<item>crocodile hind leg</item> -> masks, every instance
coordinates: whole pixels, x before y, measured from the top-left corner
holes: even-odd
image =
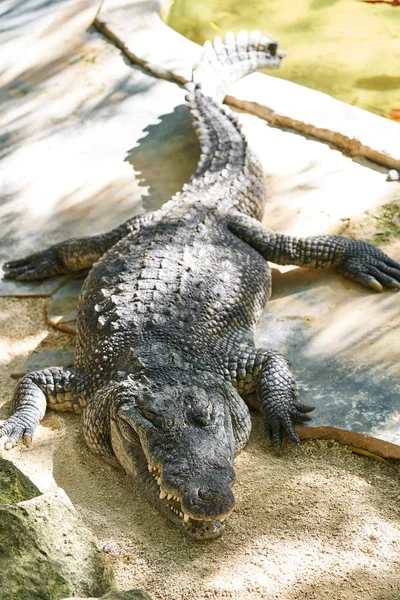
[[[46,249],[23,258],[8,262],[3,266],[4,272],[4,278],[22,281],[41,280],[56,275],[79,271],[92,266],[108,250],[121,239],[131,233],[138,233],[141,226],[153,218],[154,213],[148,213],[136,216],[109,232],[90,237],[77,239],[73,238],[54,245]]]
[[[275,351],[262,349],[256,349],[249,346],[246,351],[242,348],[240,357],[230,358],[228,368],[232,383],[243,397],[256,393],[257,404],[263,416],[266,435],[276,446],[279,451],[283,433],[287,434],[290,440],[298,443],[299,439],[294,427],[295,423],[306,422],[312,420],[305,414],[312,411],[313,407],[298,403],[297,385],[289,363],[281,354]]]
[[[26,446],[30,444],[35,429],[46,413],[46,405],[54,410],[65,411],[81,412],[81,407],[79,401],[79,392],[82,375],[79,371],[73,369],[58,367],[51,367],[46,369],[29,373],[20,380],[16,389],[14,397],[14,412],[0,427],[0,438],[6,437],[5,448],[10,449],[22,439]]]

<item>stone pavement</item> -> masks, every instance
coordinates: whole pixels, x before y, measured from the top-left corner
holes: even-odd
[[[155,77],[125,61],[118,50],[89,25],[97,11],[97,2],[86,2],[84,14],[77,18],[73,2],[55,4],[53,16],[38,8],[33,32],[28,17],[14,14],[16,27],[8,32],[6,43],[18,57],[23,55],[23,41],[29,33],[29,42],[36,47],[35,30],[43,50],[17,70],[14,62],[5,72],[0,100],[5,114],[2,125],[2,172],[0,216],[3,236],[0,242],[0,261],[35,251],[63,239],[107,231],[137,212],[155,209],[176,192],[195,170],[199,150],[184,103],[184,90],[174,83]],[[330,272],[275,267],[273,296],[257,331],[257,344],[281,350],[291,361],[300,383],[302,400],[316,406],[312,424],[329,430],[307,428],[302,435],[329,436],[400,459],[400,397],[399,378],[400,324],[399,295],[390,291],[377,295]],[[369,115],[384,125],[384,130],[374,127],[375,140],[357,147],[374,147],[379,165],[361,157],[353,159],[322,142],[270,124],[256,115],[240,114],[247,136],[261,156],[270,191],[263,223],[278,231],[295,235],[343,233],[375,242],[381,240],[388,254],[400,260],[400,242],[396,227],[400,214],[400,183],[386,181],[387,165],[400,163],[400,151],[395,134],[400,125]],[[98,14],[118,38],[118,32],[141,26],[148,34],[121,41],[121,47],[136,43],[131,59],[136,57],[143,66],[157,73],[157,61],[164,50],[167,58],[176,43],[180,48],[189,43],[162,24],[154,10],[158,3],[141,2],[142,21],[132,20],[132,12],[139,6],[137,2],[120,3],[112,21]],[[0,295],[51,295],[47,313],[51,323],[67,331],[74,331],[74,303],[80,290],[77,280],[58,279],[40,284],[0,283]],[[191,42],[191,56],[185,56],[185,72],[172,63],[158,74],[173,80],[185,79],[199,51]],[[320,93],[308,90],[318,107],[319,130],[324,130],[323,118],[326,113],[326,129],[331,131],[333,104],[327,113]],[[252,100],[246,89],[245,102],[261,105],[260,92],[271,78],[259,75]],[[56,28],[66,31],[62,48],[53,33]],[[365,113],[351,108],[357,123],[365,123]],[[106,17],[112,0],[107,0],[102,9]],[[295,106],[297,85],[291,84]],[[358,435],[343,434],[339,430],[351,430]],[[161,43],[167,34],[169,44]],[[153,45],[158,35],[160,46]]]

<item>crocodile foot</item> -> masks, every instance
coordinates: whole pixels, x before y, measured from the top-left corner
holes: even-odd
[[[343,259],[338,266],[338,270],[347,277],[356,281],[376,291],[381,292],[384,286],[400,291],[400,263],[390,258],[382,251],[371,244],[358,240],[346,240],[346,245]]]

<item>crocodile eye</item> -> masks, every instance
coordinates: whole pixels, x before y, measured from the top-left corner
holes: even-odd
[[[143,417],[149,421],[157,428],[161,430],[166,430],[171,429],[174,423],[174,417],[163,417],[157,414],[147,410],[143,408],[140,408],[140,411]]]
[[[150,421],[153,425],[159,429],[164,429],[164,419],[158,415],[145,409],[141,408],[140,407],[140,411],[142,415],[146,420]]]

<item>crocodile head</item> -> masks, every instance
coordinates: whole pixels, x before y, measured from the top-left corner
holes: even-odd
[[[192,373],[190,378],[186,375],[166,374],[164,369],[161,375],[151,376],[145,385],[133,380],[128,383],[111,420],[111,441],[115,455],[127,473],[133,475],[149,500],[172,521],[190,536],[199,539],[216,538],[222,533],[224,519],[233,511],[234,498],[231,488],[235,479],[233,464],[235,452],[231,396],[237,392],[222,379],[206,373]]]

